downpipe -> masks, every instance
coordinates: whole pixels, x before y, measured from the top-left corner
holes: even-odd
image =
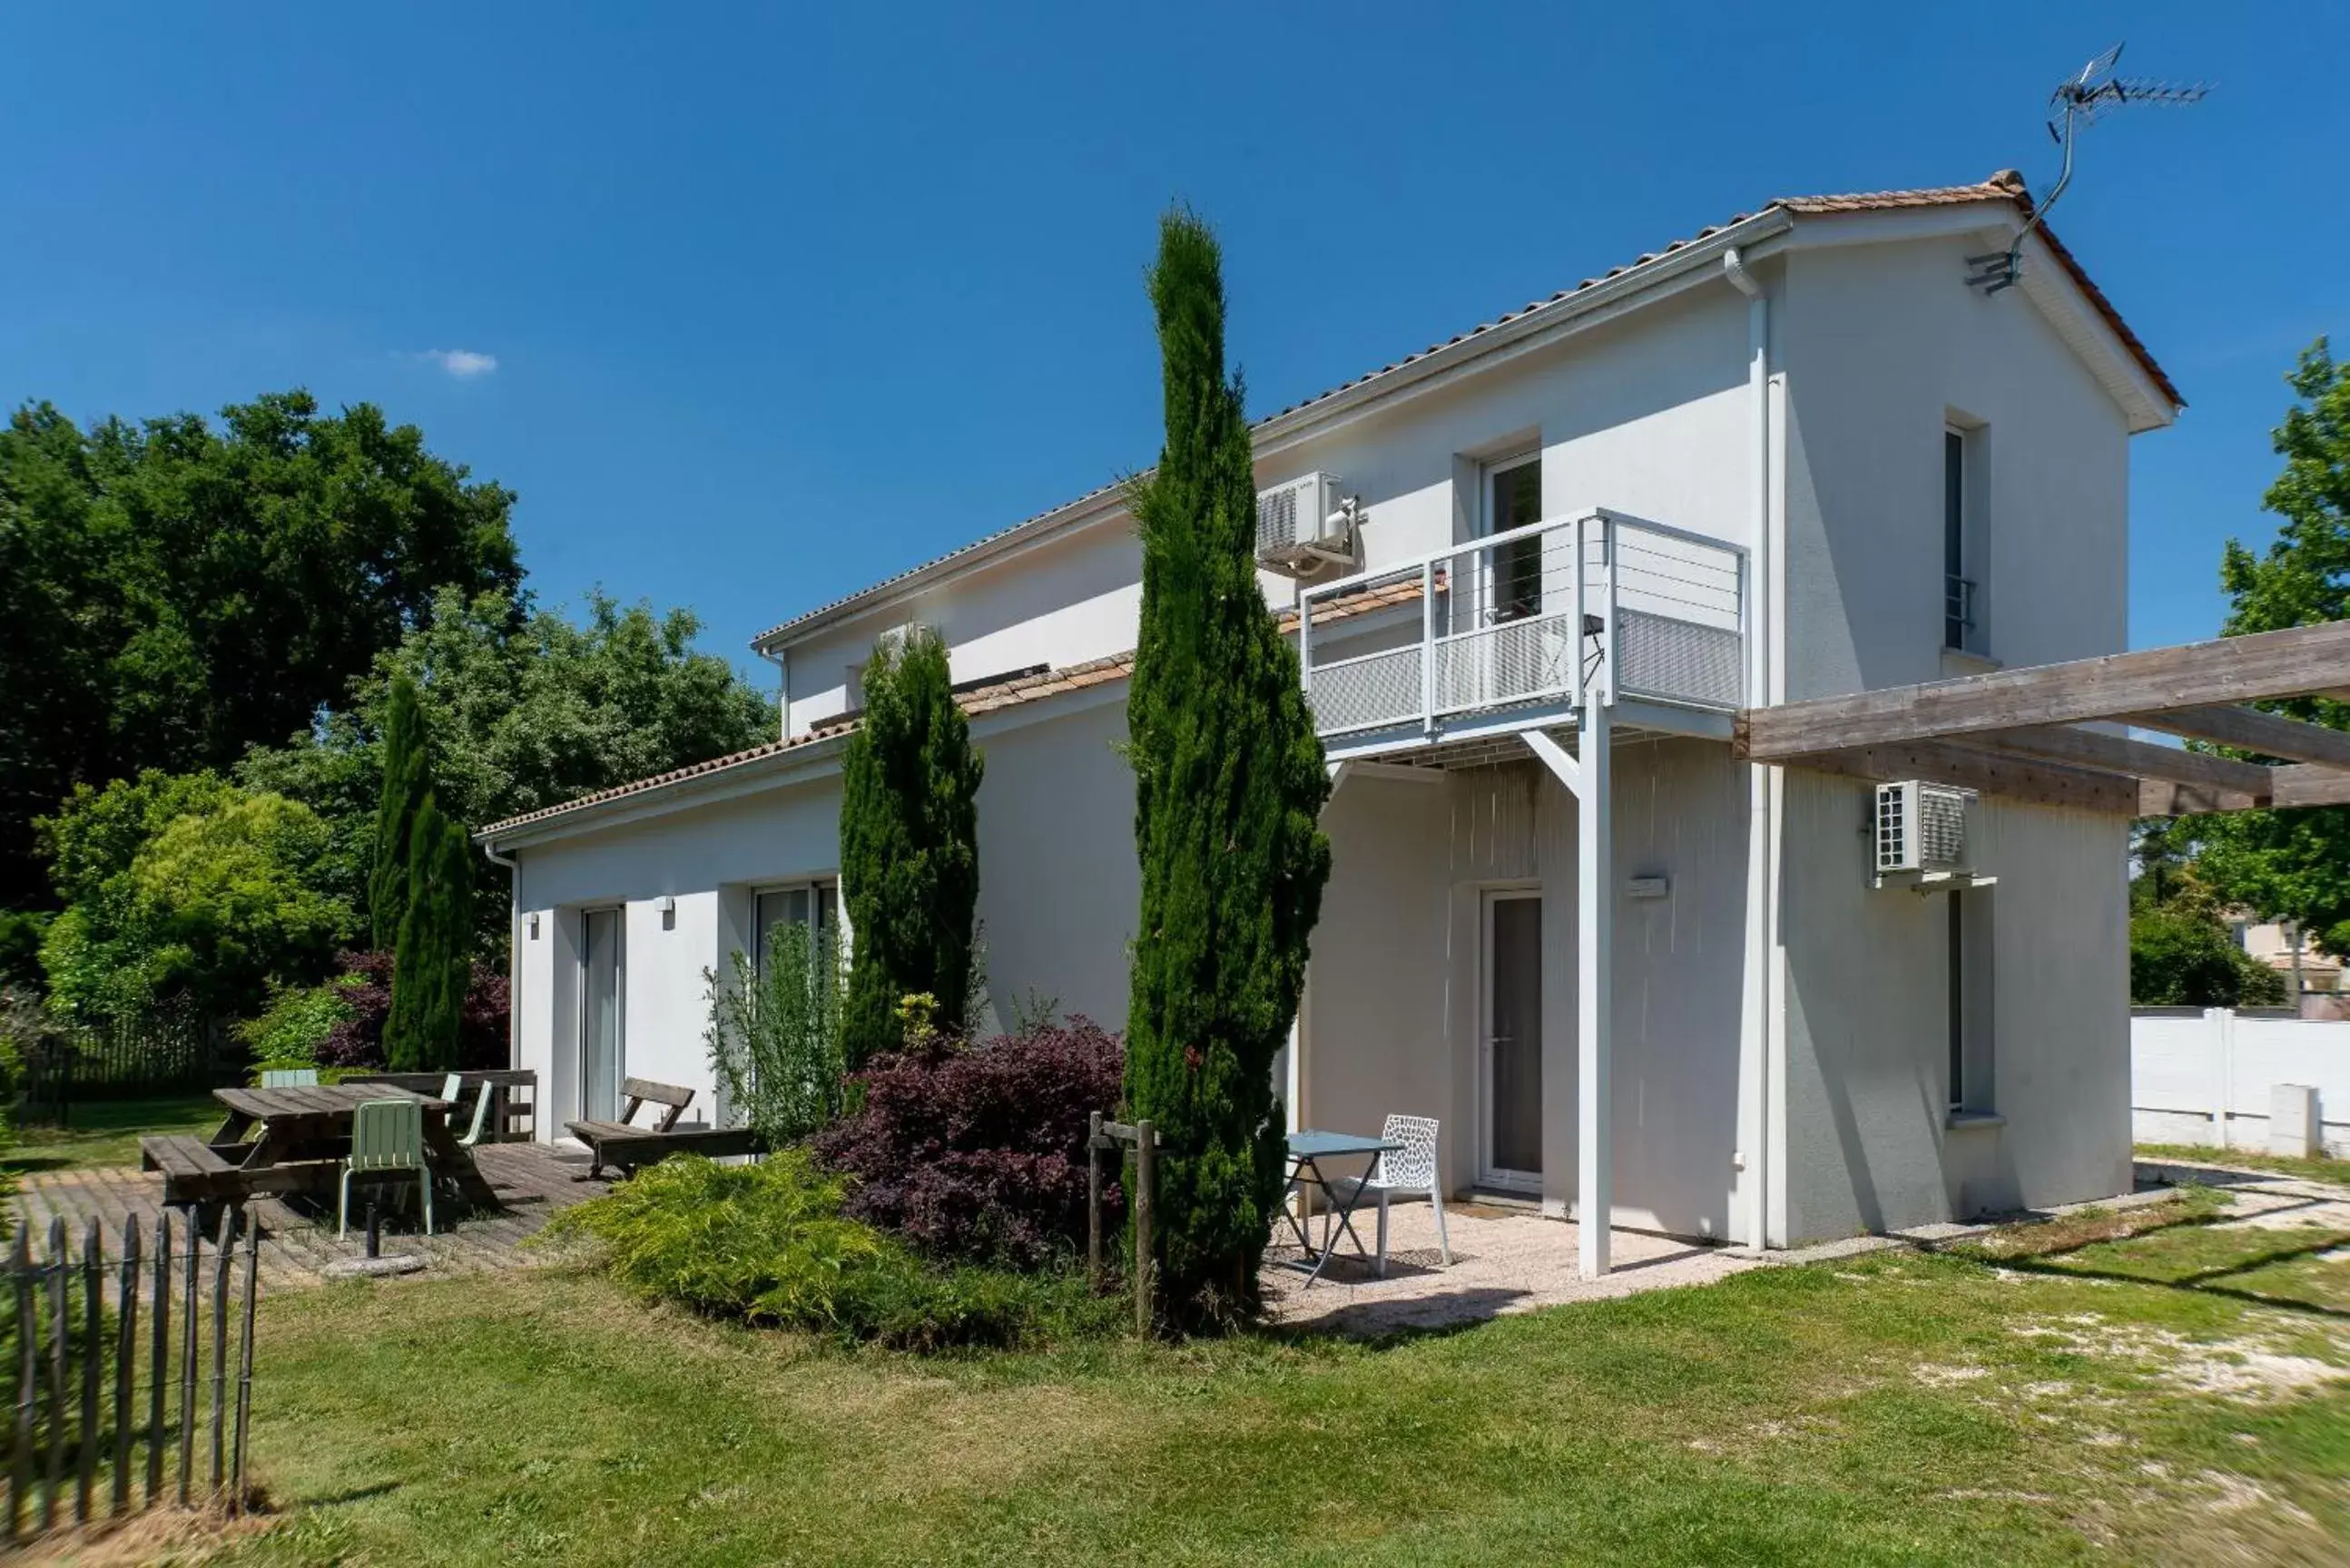
[[[1745,1197],[1744,1242],[1758,1252],[1767,1245],[1770,1128],[1769,1072],[1773,961],[1772,866],[1773,769],[1751,763],[1748,770],[1749,818],[1740,1076],[1748,1088],[1740,1140],[1738,1176]],[[1770,691],[1771,585],[1775,566],[1770,537],[1769,301],[1762,284],[1748,271],[1739,250],[1732,246],[1723,253],[1723,276],[1747,300],[1751,434],[1750,580],[1746,585],[1747,683],[1750,704],[1768,702]]]

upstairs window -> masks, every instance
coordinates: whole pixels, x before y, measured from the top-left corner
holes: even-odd
[[[1981,656],[1989,653],[1982,587],[1987,569],[1987,427],[1952,413],[1946,419],[1942,445],[1942,648]]]
[[[1962,431],[1946,426],[1943,441],[1943,493],[1944,648],[1966,650],[1973,625],[1973,582],[1967,575],[1965,513],[1967,497],[1965,434]]]
[[[1543,538],[1530,535],[1492,548],[1487,559],[1482,621],[1488,624],[1527,618],[1543,613]],[[1486,466],[1482,534],[1490,537],[1542,522],[1541,455],[1538,452]]]

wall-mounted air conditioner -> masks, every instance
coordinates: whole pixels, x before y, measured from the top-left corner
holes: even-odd
[[[1318,472],[1258,493],[1255,559],[1265,568],[1295,576],[1309,576],[1331,566],[1351,566],[1355,561],[1357,503],[1341,495],[1339,479]]]
[[[1904,881],[1923,890],[1989,884],[1993,879],[1975,875],[1970,844],[1970,822],[1976,794],[1971,791],[1929,781],[1909,780],[1877,785],[1871,826],[1875,885],[1881,887],[1889,879]]]

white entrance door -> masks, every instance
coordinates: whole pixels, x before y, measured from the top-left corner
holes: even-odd
[[[623,911],[616,908],[582,911],[580,933],[581,972],[580,1114],[583,1119],[616,1119],[619,1114],[623,1052],[622,1009],[624,965]]]
[[[1482,1183],[1503,1189],[1540,1190],[1542,1171],[1542,901],[1534,891],[1489,892],[1484,902],[1479,1177]]]

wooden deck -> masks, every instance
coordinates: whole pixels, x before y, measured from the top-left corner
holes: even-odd
[[[485,1144],[474,1151],[477,1165],[498,1196],[503,1211],[469,1215],[449,1224],[444,1198],[440,1233],[426,1239],[404,1209],[381,1239],[384,1254],[419,1253],[428,1260],[423,1278],[534,1267],[544,1256],[517,1243],[544,1226],[553,1212],[608,1190],[608,1182],[585,1180],[586,1155],[536,1143]],[[26,1174],[9,1200],[20,1220],[44,1232],[53,1217],[63,1218],[77,1242],[88,1220],[98,1219],[113,1256],[127,1218],[139,1220],[142,1249],[151,1249],[154,1221],[162,1206],[163,1177],[131,1168]],[[331,1199],[322,1210],[266,1197],[251,1205],[262,1229],[261,1272],[266,1286],[318,1284],[327,1263],[364,1254],[364,1237],[356,1221],[350,1237],[338,1241]],[[174,1218],[174,1251],[185,1245],[180,1221]]]

